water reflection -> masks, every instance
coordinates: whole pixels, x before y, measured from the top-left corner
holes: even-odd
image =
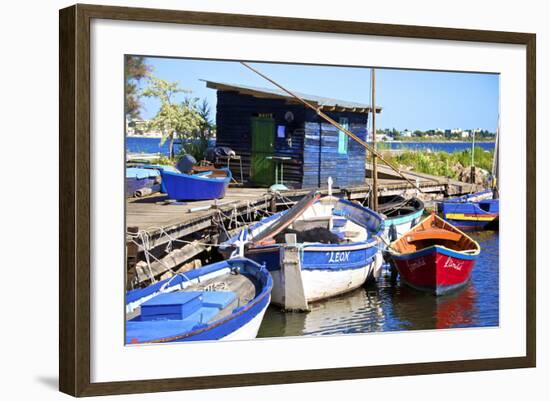
[[[482,252],[472,274],[472,279],[465,288],[455,293],[439,297],[417,291],[399,283],[391,283],[389,273],[382,276],[377,285],[360,288],[351,293],[338,297],[313,304],[310,313],[285,313],[274,307],[269,308],[260,329],[258,337],[298,336],[303,335],[326,335],[405,330],[440,329],[446,328],[492,326],[498,325],[499,308],[498,285],[498,232],[483,232],[471,235],[481,244]]]

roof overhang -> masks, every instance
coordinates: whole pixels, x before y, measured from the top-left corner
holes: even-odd
[[[278,99],[283,100],[289,104],[302,104],[299,100],[291,96],[284,93],[278,93],[274,90],[264,90],[257,88],[249,87],[211,81],[203,80],[208,88],[223,91],[236,92],[240,94],[252,96],[257,98],[268,99]],[[338,100],[332,99],[334,101],[326,102],[320,102],[315,96],[300,94],[296,94],[311,104],[317,107],[320,111],[334,112],[372,113],[372,107],[368,105],[364,105],[356,104],[352,105],[348,104],[338,104]],[[378,114],[382,111],[382,107],[376,107],[376,113]]]

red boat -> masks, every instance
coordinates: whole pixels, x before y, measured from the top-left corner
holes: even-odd
[[[467,284],[476,260],[480,252],[479,244],[457,228],[437,216],[432,214],[390,245],[389,251],[393,263],[399,272],[401,279],[406,284],[416,289],[433,293],[438,296],[460,288]]]

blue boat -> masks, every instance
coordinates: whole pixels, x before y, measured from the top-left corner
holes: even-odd
[[[181,200],[204,200],[219,199],[224,197],[226,189],[231,181],[232,175],[230,170],[225,167],[220,169],[211,169],[190,174],[165,170],[161,170],[162,182],[163,189],[168,195],[168,199]]]
[[[488,190],[456,198],[438,202],[438,211],[445,220],[462,230],[477,230],[494,229],[498,228],[499,214],[499,199],[492,199],[492,191]]]
[[[160,191],[161,189],[161,182],[160,171],[156,169],[144,168],[140,166],[126,167],[125,178],[125,191],[126,197],[137,197]]]
[[[236,258],[231,260],[216,263],[184,273],[180,273],[170,278],[141,289],[132,290],[126,293],[126,325],[125,344],[131,344],[238,339],[251,339],[255,338],[266,310],[270,302],[270,296],[273,284],[270,276],[265,267],[245,258]]]
[[[139,197],[158,192],[166,193],[161,177],[161,171],[170,171],[176,173],[180,172],[173,166],[167,165],[140,163],[127,163],[126,170],[126,197]]]
[[[419,223],[424,212],[424,204],[420,199],[416,198],[406,199],[400,196],[379,197],[379,203],[378,212],[384,216],[384,234],[388,242],[392,242],[399,238]]]
[[[454,197],[449,199],[445,199],[443,202],[449,203],[454,202],[458,203],[465,202],[478,202],[484,200],[493,199],[493,190],[489,189],[474,193],[463,195],[458,197]]]
[[[349,201],[330,196],[320,198],[319,194],[309,194],[292,208],[264,219],[250,227],[246,234],[233,237],[223,244],[227,250],[240,248],[246,257],[265,264],[272,276],[274,284],[271,301],[287,310],[309,310],[309,303],[335,296],[354,290],[364,284],[367,279],[379,276],[382,259],[380,243],[384,230],[383,217],[369,209]]]

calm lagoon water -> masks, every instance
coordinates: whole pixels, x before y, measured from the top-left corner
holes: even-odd
[[[126,137],[126,151],[130,153],[160,153],[167,156],[169,153],[169,141],[166,141],[161,147],[160,142],[160,138],[140,137]],[[176,141],[174,144],[174,150],[176,154],[181,147],[181,143]],[[212,146],[214,143],[212,141]]]
[[[486,231],[470,235],[479,242],[482,250],[472,274],[472,279],[466,287],[453,294],[441,297],[437,297],[411,289],[399,283],[391,284],[389,277],[389,272],[379,279],[378,284],[358,289],[351,293],[335,298],[313,304],[311,313],[284,313],[275,307],[269,307],[263,320],[258,337],[268,337],[314,335],[325,335],[393,331],[471,327],[499,326],[499,232]]]
[[[466,150],[471,148],[471,143],[461,142],[398,142],[385,142],[384,146],[388,146],[392,149],[407,149],[418,150],[429,149],[433,151],[440,151],[453,152]],[[160,153],[168,156],[169,148],[169,141],[166,142],[160,147],[160,138],[126,137],[126,144],[127,152],[138,153]],[[480,142],[475,145],[487,150],[494,150],[494,142]],[[176,153],[180,145],[176,143],[175,147]]]

